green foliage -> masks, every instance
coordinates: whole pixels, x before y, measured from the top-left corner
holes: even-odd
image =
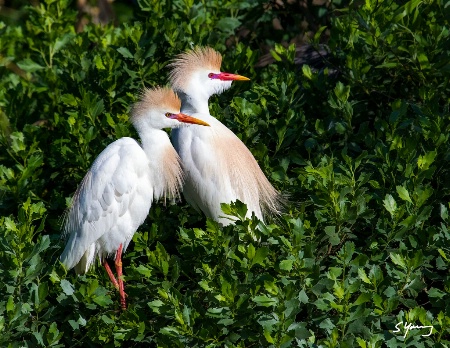
[[[80,346],[235,347],[445,347],[450,345],[450,246],[449,219],[450,136],[449,85],[450,76],[449,3],[444,1],[374,1],[311,7],[316,29],[313,44],[322,42],[327,28],[329,32],[327,67],[321,70],[309,65],[296,66],[296,48],[279,44],[296,36],[301,13],[259,1],[139,1],[131,21],[116,26],[88,24],[80,34],[74,31],[77,13],[68,1],[47,0],[19,10],[24,21],[0,23],[0,233],[0,347]],[[245,220],[246,206],[239,201],[223,205],[223,211],[237,218],[235,225],[222,228],[185,204],[152,207],[148,221],[139,229],[124,258],[128,311],[121,311],[117,292],[100,267],[79,278],[61,267],[58,261],[63,246],[60,223],[71,196],[95,157],[114,139],[135,134],[128,122],[129,109],[142,87],[167,83],[167,61],[193,44],[210,45],[224,53],[223,70],[250,76],[251,83],[235,84],[229,92],[211,99],[211,112],[235,132],[250,149],[273,184],[291,196],[286,213],[264,224],[255,218]],[[273,44],[273,64],[255,69],[259,56],[255,48],[268,43]],[[270,25],[276,17],[288,30],[275,32]],[[434,327],[431,336],[428,328],[406,330],[408,324]],[[242,35],[242,25],[250,34]]]

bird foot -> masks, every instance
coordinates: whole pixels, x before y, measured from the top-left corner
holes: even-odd
[[[116,273],[117,271],[118,285],[119,293],[121,305],[122,310],[126,310],[126,301],[125,299],[126,295],[124,291],[124,285],[122,269],[122,258],[121,260],[122,254],[123,246],[121,243],[117,252],[115,261]]]
[[[103,265],[111,281],[116,288],[119,292],[121,307],[124,310],[126,310],[126,302],[125,298],[128,296],[124,290],[124,285],[122,267],[122,261],[121,259],[123,247],[121,243],[118,250],[117,250],[115,262],[115,266],[117,274],[117,280],[115,277],[106,259],[103,261]]]

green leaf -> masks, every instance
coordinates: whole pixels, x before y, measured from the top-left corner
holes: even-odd
[[[329,238],[329,243],[330,241],[331,245],[337,245],[340,243],[340,239],[339,235],[336,231],[336,227],[334,226],[326,226],[324,229],[324,230],[326,234]]]
[[[345,86],[343,83],[339,82],[338,82],[334,90],[334,93],[339,100],[344,103],[345,101],[346,103],[348,99],[350,94],[350,88],[349,86]]]
[[[283,61],[282,60],[282,58],[277,53],[275,50],[270,50],[270,53],[275,60],[279,62]]]
[[[93,298],[93,301],[102,307],[107,307],[113,303],[113,301],[108,296],[104,295],[100,295]]]
[[[329,318],[324,319],[320,324],[319,327],[325,329],[333,329],[335,326],[331,321]]]
[[[115,322],[115,321],[106,315],[103,314],[101,317],[101,319],[104,323],[109,324],[114,324]]]
[[[368,278],[364,269],[360,268],[358,268],[358,275],[360,279],[364,282],[368,284],[371,284],[372,283],[370,279]]]
[[[33,334],[33,335],[40,346],[45,346],[45,344],[43,340],[42,333],[38,331],[35,331],[31,333]]]
[[[58,52],[61,48],[62,48],[73,39],[75,35],[72,33],[67,33],[62,36],[63,37],[58,37],[55,41],[53,48],[54,53]]]
[[[261,247],[256,250],[255,256],[251,261],[251,266],[256,265],[254,264],[259,264],[262,266],[264,266],[265,261],[269,253],[269,249],[266,247]]]
[[[389,68],[387,69],[391,68],[394,68],[398,66],[399,64],[395,62],[385,62],[385,63],[375,66],[375,68]]]
[[[248,247],[247,252],[247,256],[249,260],[253,260],[256,254],[256,252],[255,248],[251,243]]]
[[[116,50],[120,53],[121,53],[122,56],[126,58],[133,58],[133,56],[129,50],[125,47],[121,47]]]
[[[433,189],[429,186],[424,187],[420,185],[415,188],[414,193],[416,205],[418,208],[422,206],[428,199],[433,193]]]
[[[102,99],[100,99],[90,108],[90,112],[93,118],[97,118],[104,110],[104,103]]]
[[[405,260],[400,254],[394,253],[390,253],[389,255],[393,263],[399,266],[405,270],[407,269],[407,266]]]
[[[95,55],[93,61],[95,65],[98,70],[105,70],[106,68],[103,63],[102,59],[100,55],[96,55],[96,57]]]
[[[339,267],[330,267],[328,272],[326,273],[327,277],[328,278],[332,280],[337,280],[341,275],[343,271],[343,269]]]
[[[419,53],[417,56],[417,58],[419,62],[420,66],[422,70],[429,69],[430,67],[430,63],[426,54],[424,53]]]
[[[230,35],[234,33],[235,29],[239,27],[241,25],[241,21],[237,18],[233,17],[224,17],[226,18],[222,18],[216,23],[216,28]]]
[[[268,343],[275,343],[275,342],[271,335],[271,332],[265,328],[264,329],[263,333]]]
[[[293,260],[284,260],[280,262],[279,266],[281,270],[287,271],[291,271],[293,266]]]
[[[412,203],[412,201],[408,192],[406,188],[402,186],[396,186],[397,193],[399,194],[400,198],[411,203]]]
[[[191,325],[191,315],[192,311],[188,306],[184,306],[182,314],[183,318],[185,323],[189,326]]]
[[[388,193],[383,201],[383,204],[385,208],[391,215],[392,216],[394,216],[396,211],[397,211],[397,204],[394,198],[389,194]]]
[[[14,298],[11,294],[8,298],[8,299],[6,307],[6,311],[9,312],[13,310],[15,306],[14,303]]]
[[[68,320],[69,325],[71,326],[73,330],[77,330],[79,329],[79,325],[76,321],[72,320]]]
[[[203,289],[207,291],[211,291],[214,290],[214,289],[210,287],[207,281],[203,280],[198,283]]]
[[[437,152],[435,151],[431,151],[422,156],[419,156],[418,161],[418,165],[419,169],[423,170],[427,170],[434,161],[437,155]]]
[[[166,326],[159,330],[160,333],[167,336],[176,337],[180,334],[179,330],[177,328],[170,326]]]
[[[448,295],[444,292],[436,288],[431,288],[428,292],[428,296],[434,298],[443,298],[447,296]]]
[[[305,63],[302,67],[302,71],[303,75],[304,76],[309,80],[311,80],[313,76],[312,77],[312,72],[310,67],[306,64]]]
[[[446,206],[442,204],[440,204],[440,215],[441,217],[445,222],[448,218],[448,210]]]
[[[24,142],[24,134],[20,132],[14,132],[10,134],[11,143],[11,147],[15,153],[17,153],[26,149],[26,146]]]
[[[369,293],[361,293],[358,297],[353,304],[354,305],[358,305],[371,301],[371,294]]]
[[[137,271],[145,277],[148,278],[150,278],[152,273],[151,269],[148,268],[141,264],[136,268]]]
[[[17,227],[15,223],[11,218],[7,217],[5,217],[4,224],[5,228],[10,231],[15,232],[19,231],[18,230]]]
[[[45,67],[33,61],[29,58],[27,58],[17,63],[18,66],[24,71],[32,73],[45,68]]]
[[[78,104],[78,102],[76,98],[71,94],[65,94],[61,95],[61,101],[65,104],[69,106],[77,106]]]
[[[256,296],[252,298],[252,301],[256,303],[257,305],[267,307],[273,306],[277,304],[278,302],[279,301],[275,298],[266,296],[267,295],[264,295],[260,296]]]
[[[301,303],[308,303],[309,301],[309,299],[304,289],[303,289],[299,292],[298,299]]]
[[[68,281],[64,279],[62,281],[61,279],[60,285],[64,293],[68,296],[73,295],[74,293],[74,288],[72,284]]]
[[[167,277],[167,276],[169,272],[169,263],[167,261],[163,260],[161,260],[161,269],[165,277]]]
[[[323,31],[325,31],[327,28],[327,26],[321,26],[316,32],[314,35],[314,42],[319,42],[320,36],[322,35]]]

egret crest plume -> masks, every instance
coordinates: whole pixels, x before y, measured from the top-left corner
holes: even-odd
[[[139,100],[133,106],[131,114],[131,122],[141,116],[145,115],[145,112],[156,107],[168,110],[180,110],[181,106],[181,102],[177,95],[170,88],[165,87],[145,88],[140,92],[140,96]]]
[[[193,72],[200,68],[209,69],[212,71],[219,71],[222,63],[222,57],[220,53],[209,47],[201,47],[197,46],[192,50],[179,54],[168,66],[171,70],[169,77],[172,87],[176,90],[183,90],[188,87],[185,85],[189,82],[190,76]]]

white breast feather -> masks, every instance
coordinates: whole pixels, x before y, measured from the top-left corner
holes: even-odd
[[[229,219],[220,218],[223,214],[220,207],[220,203],[229,203],[238,199],[247,204],[249,217],[253,211],[259,219],[263,220],[264,214],[278,214],[282,199],[280,194],[276,191],[267,179],[253,156],[239,138],[219,121],[209,116],[206,120],[212,127],[196,127],[180,129],[172,133],[174,137],[174,145],[180,156],[183,164],[183,168],[186,178],[183,193],[188,202],[201,210],[209,217],[219,221],[225,225],[230,223]],[[204,119],[205,115],[193,114],[194,117]]]

